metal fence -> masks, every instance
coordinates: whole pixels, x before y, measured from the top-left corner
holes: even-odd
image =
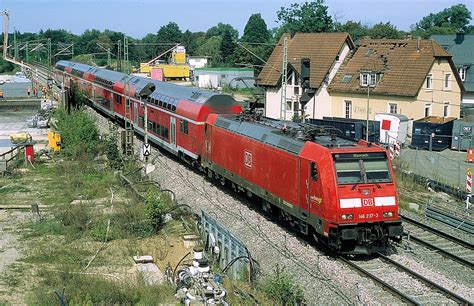
[[[228,275],[234,279],[238,277],[240,272],[244,271],[244,269],[248,269],[249,260],[247,259],[249,256],[247,249],[244,243],[223,226],[217,222],[217,221],[204,211],[201,211],[201,216],[200,220],[201,226],[201,234],[208,246],[214,244],[219,247],[219,265],[222,270],[233,261],[236,261],[229,267],[229,271]]]

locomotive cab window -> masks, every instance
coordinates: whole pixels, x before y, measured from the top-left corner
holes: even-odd
[[[318,179],[318,170],[316,165],[313,161],[310,166],[311,179],[314,181],[317,181]]]
[[[392,182],[391,174],[390,172],[386,154],[382,152],[374,152],[370,153],[356,153],[334,154],[334,160],[337,179],[339,184],[368,184],[387,183]]]

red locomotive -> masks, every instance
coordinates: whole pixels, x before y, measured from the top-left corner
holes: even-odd
[[[400,239],[403,229],[398,214],[398,204],[394,174],[385,149],[364,141],[354,142],[335,136],[318,126],[279,121],[241,113],[242,109],[232,97],[192,88],[147,79],[66,61],[59,61],[56,65],[58,80],[73,81],[86,91],[94,107],[113,118],[125,119],[125,98],[130,99],[133,105],[131,116],[136,133],[144,134],[144,98],[148,103],[148,122],[149,140],[188,161],[197,165],[211,177],[218,179],[224,184],[230,182],[233,187],[261,200],[264,210],[275,213],[305,234],[309,234],[339,253],[370,254],[386,249],[389,239]]]

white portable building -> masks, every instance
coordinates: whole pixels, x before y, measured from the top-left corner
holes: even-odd
[[[404,115],[398,114],[384,113],[380,113],[375,115],[375,121],[380,121],[380,143],[394,143],[398,141],[402,144],[405,143],[408,131],[409,119]]]

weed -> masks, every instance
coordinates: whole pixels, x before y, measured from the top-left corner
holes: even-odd
[[[263,284],[263,289],[268,297],[269,299],[273,299],[278,305],[291,305],[298,304],[302,302],[304,297],[304,292],[303,288],[297,285],[294,280],[293,277],[288,274],[281,268],[277,265],[273,276],[266,279]]]
[[[0,188],[0,195],[3,195],[11,193],[22,192],[27,192],[31,191],[27,188],[23,186],[11,185],[7,185]]]
[[[65,227],[56,220],[50,219],[43,219],[37,222],[32,222],[27,225],[28,231],[23,234],[23,238],[29,238],[38,237],[46,235],[63,235],[65,232]]]

